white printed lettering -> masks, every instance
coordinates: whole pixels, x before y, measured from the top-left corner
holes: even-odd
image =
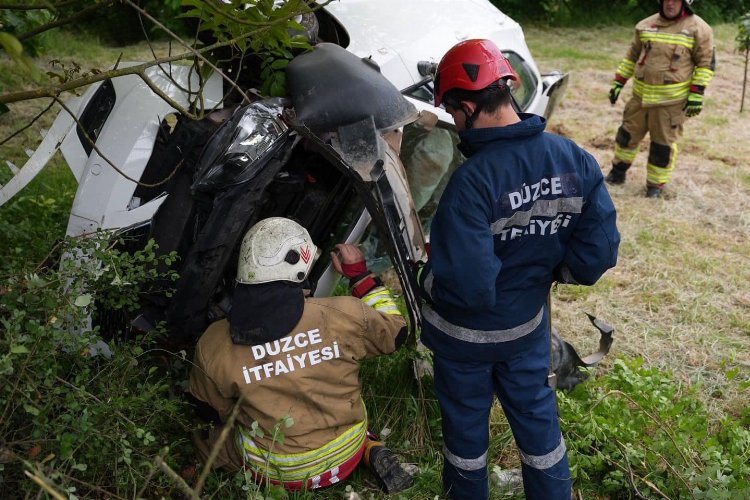
[[[308,351],[308,356],[309,362],[311,366],[314,365],[318,364],[321,362],[319,350]]]
[[[551,179],[552,187],[552,194],[562,194],[561,180],[560,177],[555,177]]]
[[[281,351],[285,353],[294,350],[294,348],[291,344],[292,340],[292,336],[288,336],[281,339],[283,346]]]
[[[512,192],[510,193],[509,194],[509,199],[511,206],[512,209],[516,209],[522,205],[522,198],[519,192]]]
[[[307,354],[308,353],[303,353],[301,356],[295,355],[292,357],[299,363],[300,367],[301,368],[305,368],[305,358]]]
[[[322,360],[325,361],[332,359],[333,359],[333,352],[332,347],[328,346],[327,347],[323,347],[320,351]]]
[[[276,355],[280,353],[281,352],[280,348],[280,344],[278,340],[277,340],[273,342],[268,342],[265,344],[265,348],[268,355]]]
[[[251,348],[255,360],[259,360],[265,356],[265,351],[262,345],[253,345]]]
[[[289,373],[289,371],[290,371],[282,360],[277,360],[276,362],[275,369],[276,375],[285,373]]]
[[[544,195],[548,195],[550,192],[549,186],[550,182],[548,178],[544,178],[540,180],[541,190],[541,194]]]
[[[320,331],[319,329],[316,329],[308,331],[309,341],[310,339],[310,344],[316,344],[322,342],[322,341],[320,337]]]
[[[306,339],[307,335],[306,333],[299,333],[294,336],[294,342],[297,347],[302,348],[307,347],[308,343]]]

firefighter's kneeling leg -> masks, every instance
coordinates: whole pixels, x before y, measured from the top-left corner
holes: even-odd
[[[444,358],[435,353],[434,360],[435,388],[441,410],[444,447],[443,488],[450,499],[487,499],[489,494],[487,456],[489,441],[489,414],[494,400],[492,376],[492,364],[484,362],[461,362]]]
[[[527,343],[527,349],[505,363],[495,365],[494,374],[497,392],[515,438],[521,458],[525,495],[528,500],[540,499],[551,500],[563,499],[568,500],[571,496],[571,481],[566,446],[561,434],[554,391],[547,384],[550,354],[549,334],[544,320],[539,329],[522,340]]]

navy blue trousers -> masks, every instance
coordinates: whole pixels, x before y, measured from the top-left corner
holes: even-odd
[[[434,353],[435,390],[441,409],[445,459],[443,473],[443,486],[449,497],[455,499],[487,499],[489,495],[487,455],[489,444],[489,417],[494,397],[498,397],[510,425],[521,456],[525,495],[528,500],[569,500],[571,496],[571,480],[566,449],[560,430],[554,391],[547,384],[550,355],[550,343],[547,325],[543,322],[535,331],[522,338],[502,344],[496,362],[455,360]]]

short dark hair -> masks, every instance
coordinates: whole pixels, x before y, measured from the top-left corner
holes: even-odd
[[[510,88],[504,80],[498,80],[498,81],[481,90],[474,91],[456,88],[450,90],[446,92],[443,98],[443,102],[451,107],[458,108],[461,101],[466,101],[473,102],[481,106],[481,110],[487,113],[493,113],[502,106],[510,104],[511,100]]]

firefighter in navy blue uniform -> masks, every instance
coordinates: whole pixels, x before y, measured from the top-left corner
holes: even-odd
[[[511,426],[520,454],[525,493],[528,499],[570,499],[571,483],[565,442],[560,431],[554,392],[547,381],[550,358],[550,333],[546,301],[553,281],[590,285],[616,263],[619,240],[615,210],[604,183],[601,169],[593,157],[568,139],[544,132],[545,119],[513,111],[508,80],[518,79],[509,63],[492,41],[468,39],[449,50],[438,65],[435,80],[435,105],[442,105],[454,118],[467,161],[454,172],[440,201],[431,229],[431,260],[419,269],[417,280],[424,295],[422,340],[434,353],[435,390],[441,407],[444,447],[443,487],[450,498],[488,499],[489,413],[497,395]]]
[[[627,53],[618,66],[609,94],[609,100],[614,105],[628,79],[634,77],[633,94],[623,110],[623,121],[616,134],[613,167],[605,179],[609,184],[624,184],[626,173],[635,159],[641,142],[647,132],[650,136],[650,147],[647,164],[647,198],[659,198],[663,188],[671,179],[678,153],[677,142],[682,135],[685,119],[698,115],[702,111],[704,92],[713,77],[716,64],[712,28],[691,11],[692,0],[659,0],[660,12],[638,22],[635,28],[635,36]]]

